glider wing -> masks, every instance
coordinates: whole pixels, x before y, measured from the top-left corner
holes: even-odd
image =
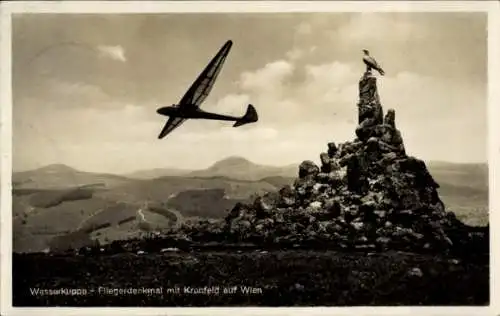
[[[220,72],[228,54],[232,46],[232,41],[228,40],[223,46],[198,77],[183,97],[179,103],[180,106],[187,105],[192,105],[199,107],[208,95],[210,92]]]
[[[171,116],[166,123],[159,135],[158,138],[161,139],[185,122],[188,119],[172,116]]]

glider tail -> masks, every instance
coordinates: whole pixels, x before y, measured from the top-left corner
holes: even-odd
[[[258,121],[258,115],[253,105],[249,104],[246,112],[239,120],[237,120],[233,126],[234,127],[238,127],[249,123],[253,123]]]
[[[377,69],[379,73],[383,76],[385,75],[385,73],[383,69],[379,67],[377,68],[379,69]]]

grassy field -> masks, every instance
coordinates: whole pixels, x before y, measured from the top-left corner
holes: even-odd
[[[376,253],[345,253],[326,251],[289,250],[285,251],[202,252],[154,253],[139,255],[131,253],[106,254],[89,256],[25,255],[15,254],[13,260],[13,306],[316,306],[379,306],[416,305],[487,305],[489,298],[489,277],[488,256],[481,257],[459,258],[398,252]],[[87,296],[32,295],[29,290],[35,288],[53,289],[64,288],[78,288],[87,290]],[[144,288],[161,288],[163,293],[148,295],[133,294],[111,295],[102,292],[102,288]],[[219,294],[192,294],[188,288],[198,288],[212,287],[213,291],[219,290]],[[252,288],[250,292],[242,293]]]

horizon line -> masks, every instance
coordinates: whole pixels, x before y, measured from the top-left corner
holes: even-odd
[[[205,170],[220,162],[227,160],[230,158],[242,158],[252,164],[266,167],[285,168],[295,166],[298,168],[300,164],[308,159],[295,163],[289,163],[280,165],[260,163],[255,162],[242,156],[227,156],[227,157],[214,161],[204,168],[189,168],[170,166],[159,166],[148,168],[144,168],[123,172],[113,172],[90,170],[86,170],[66,163],[56,162],[33,168],[17,169],[12,168],[12,173],[35,171],[44,168],[57,165],[64,166],[81,172],[96,173],[115,175],[128,175],[133,173],[153,170],[158,169],[168,169],[188,172]],[[427,160],[421,159],[427,164],[444,164],[467,165],[484,165],[489,166],[489,161],[458,161],[436,160]],[[312,161],[316,163],[313,159]]]

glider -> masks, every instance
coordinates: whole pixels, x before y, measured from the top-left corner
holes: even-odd
[[[243,116],[239,117],[207,112],[200,109],[200,106],[210,92],[214,84],[226,58],[232,46],[232,41],[228,40],[222,47],[194,82],[186,93],[182,98],[179,103],[171,106],[162,107],[157,109],[157,113],[166,116],[170,116],[157,138],[161,139],[185,122],[187,119],[207,119],[212,120],[235,121],[233,127],[237,127],[246,124],[258,121],[258,115],[254,107],[249,103],[246,112]]]
[[[378,71],[382,76],[385,75],[385,72],[373,57],[369,55],[369,51],[365,49],[364,51],[363,49],[364,54],[363,61],[367,67],[367,72],[371,72],[371,69],[374,69]]]

